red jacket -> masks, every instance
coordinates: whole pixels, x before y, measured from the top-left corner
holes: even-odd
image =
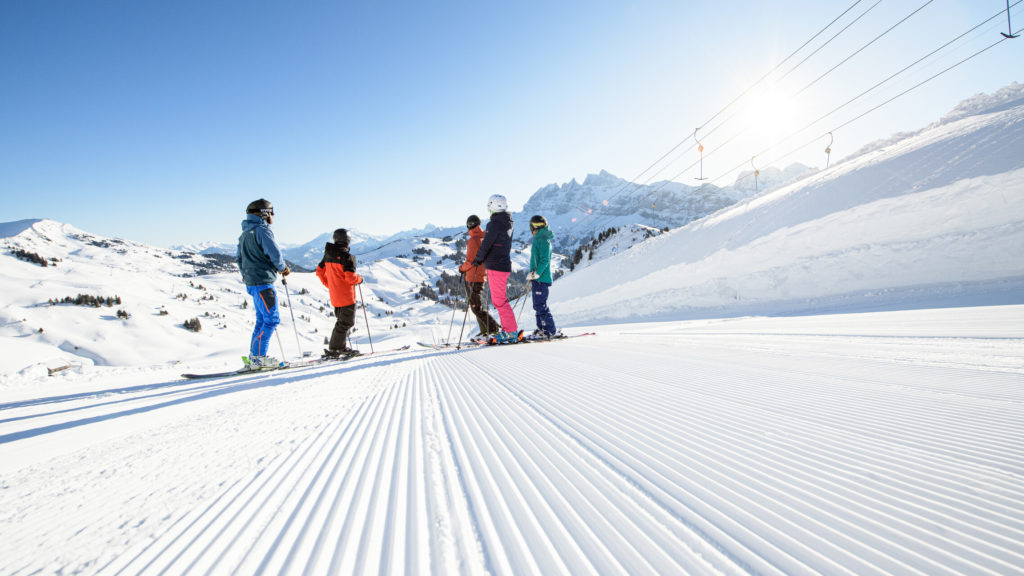
[[[354,272],[355,264],[355,257],[349,254],[347,248],[329,243],[325,246],[325,256],[316,268],[316,275],[329,290],[332,307],[343,307],[352,305],[356,303],[356,291],[355,286],[363,282],[363,278]],[[354,271],[346,271],[346,267]]]
[[[470,282],[484,282],[486,279],[486,268],[482,265],[473,267],[472,263],[477,254],[485,234],[484,230],[478,225],[468,231],[467,251],[466,260],[460,267],[460,271],[466,273],[466,279]]]

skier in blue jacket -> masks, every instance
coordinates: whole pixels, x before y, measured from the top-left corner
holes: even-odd
[[[263,198],[249,204],[246,210],[247,217],[242,223],[242,233],[239,238],[237,256],[238,264],[248,293],[252,296],[256,313],[256,324],[251,338],[249,360],[254,367],[278,365],[280,361],[267,355],[270,339],[280,321],[276,291],[273,285],[279,271],[283,277],[290,273],[270,226],[273,224],[274,212],[272,204]]]

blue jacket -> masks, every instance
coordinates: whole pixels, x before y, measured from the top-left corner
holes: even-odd
[[[510,255],[514,222],[508,212],[499,212],[492,214],[485,230],[485,234],[474,260],[474,264],[484,263],[486,269],[504,272],[511,272],[511,260]]]
[[[250,286],[270,285],[275,282],[278,271],[283,271],[286,267],[284,259],[270,226],[256,214],[248,214],[242,224],[242,233],[239,238],[237,256],[238,263],[245,285]]]

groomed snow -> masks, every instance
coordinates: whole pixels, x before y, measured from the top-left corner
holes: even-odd
[[[211,381],[181,382],[170,369],[104,371],[85,392],[78,381],[6,398],[0,408],[0,526],[0,571],[6,574],[71,573],[553,573],[848,573],[1011,574],[1024,565],[1024,305],[846,315],[667,322],[595,327],[598,334],[557,343],[436,352],[424,349],[355,360],[347,364]]]

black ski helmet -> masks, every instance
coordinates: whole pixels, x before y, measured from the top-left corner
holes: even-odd
[[[348,246],[350,242],[350,238],[349,234],[347,230],[343,228],[339,228],[334,231],[333,236],[333,244]]]
[[[547,221],[543,216],[539,215],[533,215],[530,220],[530,225],[531,231],[533,231],[547,226]]]
[[[481,225],[481,220],[479,216],[475,215],[471,215],[467,218],[466,225],[467,229],[472,229]]]
[[[262,219],[267,220],[269,217],[274,215],[274,211],[272,203],[265,199],[262,198],[252,202],[247,206],[246,213],[259,215]]]

